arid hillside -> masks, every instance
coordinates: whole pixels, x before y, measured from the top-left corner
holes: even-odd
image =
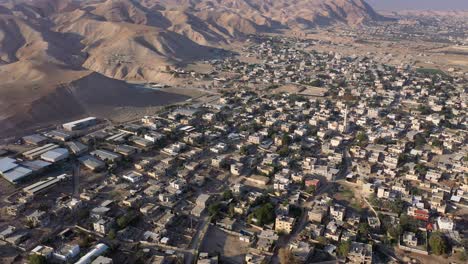
[[[124,86],[124,82],[114,85],[116,80],[137,81],[161,81],[168,76],[162,72],[166,65],[180,65],[194,61],[222,56],[228,52],[220,48],[234,40],[240,40],[251,34],[339,25],[355,26],[385,19],[362,0],[151,0],[0,0],[0,116],[0,124],[6,128],[25,127],[41,119],[36,114],[53,119],[53,111],[64,116],[73,116],[89,112],[87,99],[79,99],[82,103],[76,105],[56,102],[57,97],[63,102],[73,102],[80,89],[96,89],[95,96],[102,96],[101,90],[119,95],[123,90],[106,86]],[[77,94],[63,89],[83,79],[92,81],[85,82],[89,87],[75,85]],[[100,80],[99,85],[92,82],[96,78]]]
[[[188,62],[215,56],[221,52],[214,47],[251,34],[284,30],[293,30],[326,26],[337,24],[354,26],[384,19],[362,0],[220,0],[216,1],[200,0],[95,0],[75,1],[71,0],[1,0],[0,5],[0,64],[8,64],[18,61],[31,60],[91,70],[112,78],[135,80],[151,80],[163,65]]]

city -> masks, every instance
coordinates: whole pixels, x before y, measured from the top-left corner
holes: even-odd
[[[213,62],[217,73],[226,68],[243,76],[241,80],[234,78],[222,82],[268,83],[263,89],[247,89],[225,90],[209,98],[209,102],[168,106],[157,114],[129,123],[114,125],[92,117],[65,124],[58,129],[25,137],[9,151],[16,151],[18,158],[0,158],[3,178],[18,185],[37,174],[61,175],[33,183],[2,196],[3,220],[11,223],[0,235],[15,250],[29,251],[45,258],[72,260],[88,251],[79,261],[99,256],[101,263],[106,263],[100,247],[111,251],[113,255],[134,263],[150,257],[157,262],[167,258],[189,263],[198,257],[198,263],[207,263],[220,257],[234,263],[260,263],[288,258],[318,262],[344,258],[361,263],[399,261],[393,250],[429,255],[449,254],[454,260],[464,250],[457,222],[462,220],[467,185],[466,112],[466,96],[463,77],[416,70],[406,65],[395,67],[381,64],[365,57],[348,57],[330,53],[304,53],[305,43],[294,44],[288,38],[260,38],[245,50],[265,63],[252,64],[229,60]],[[278,87],[286,84],[292,94]],[[204,78],[221,78],[216,75]]]

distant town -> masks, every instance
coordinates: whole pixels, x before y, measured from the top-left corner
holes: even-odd
[[[9,253],[17,263],[248,263],[466,263],[467,200],[468,196],[467,96],[466,73],[456,69],[444,70],[414,67],[404,62],[396,66],[387,65],[371,57],[313,50],[317,41],[285,37],[252,36],[242,51],[243,58],[231,57],[203,62],[213,70],[201,73],[179,68],[167,69],[179,77],[195,82],[203,80],[211,83],[206,101],[194,100],[167,106],[155,113],[134,121],[117,124],[101,118],[87,117],[20,138],[17,142],[0,147],[0,250]],[[165,90],[165,84],[150,84],[154,88]]]

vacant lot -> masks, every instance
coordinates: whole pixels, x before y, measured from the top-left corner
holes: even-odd
[[[214,226],[210,226],[203,242],[201,248],[200,252],[207,252],[211,254],[221,254],[221,260],[225,263],[244,263],[245,256],[248,251],[248,244],[239,240],[238,236],[231,235]]]

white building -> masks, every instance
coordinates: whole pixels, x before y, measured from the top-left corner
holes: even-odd
[[[143,179],[143,175],[137,172],[133,171],[132,171],[128,173],[123,175],[122,178],[132,183],[135,183],[141,181]]]
[[[346,208],[340,205],[336,204],[330,207],[330,215],[335,219],[341,221],[343,221],[345,216]]]
[[[455,225],[454,222],[450,218],[446,217],[438,217],[437,220],[437,225],[440,230],[448,231],[452,231],[453,230]]]

